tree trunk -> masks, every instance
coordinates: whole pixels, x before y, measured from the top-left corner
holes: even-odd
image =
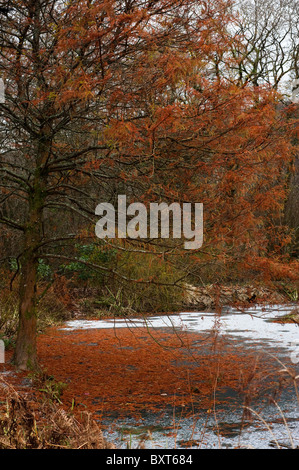
[[[20,274],[19,297],[19,321],[15,352],[13,361],[17,368],[21,370],[33,370],[38,368],[36,340],[37,330],[36,294],[37,288],[38,260],[38,249],[42,238],[43,216],[43,212],[46,189],[46,179],[37,168],[36,175],[29,199],[29,204],[28,219],[25,227],[24,240],[24,250],[20,260],[21,269]]]
[[[29,250],[22,260],[19,294],[19,322],[17,338],[14,358],[14,362],[17,368],[21,370],[33,370],[38,367],[37,360],[36,335],[37,316],[36,311],[36,285],[38,260],[34,258],[34,254]]]

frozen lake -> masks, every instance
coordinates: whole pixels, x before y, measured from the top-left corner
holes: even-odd
[[[227,406],[217,409],[217,403],[209,413],[197,409],[191,417],[174,416],[173,410],[165,410],[164,416],[145,412],[141,424],[130,417],[114,423],[108,421],[104,424],[109,425],[109,440],[113,439],[118,446],[136,448],[142,440],[144,448],[182,448],[188,446],[192,448],[230,448],[234,447],[269,448],[287,445],[293,447],[299,446],[299,406],[294,384],[288,383],[280,392],[276,402],[263,400],[262,407],[260,398],[250,403],[251,420],[244,420],[244,410],[242,399],[232,390],[225,391],[229,400]],[[238,346],[238,351],[243,350],[242,354],[251,351],[262,353],[279,366],[280,371],[287,363],[295,375],[299,375],[299,329],[297,324],[282,324],[270,321],[292,311],[296,305],[277,305],[275,306],[257,306],[241,311],[230,308],[223,309],[220,315],[210,312],[183,312],[176,314],[126,320],[117,319],[107,320],[78,320],[70,321],[62,328],[66,330],[109,328],[131,328],[145,327],[149,329],[165,329],[170,332],[186,331],[201,334],[216,331],[218,336],[227,339],[232,347]],[[206,354],[201,345],[197,350],[197,354]],[[175,432],[168,432],[171,426]]]

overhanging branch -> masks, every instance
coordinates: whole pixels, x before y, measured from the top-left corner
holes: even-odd
[[[11,220],[4,217],[1,217],[0,220],[0,224],[3,224],[17,230],[24,231],[24,227],[12,221]]]
[[[64,255],[50,254],[40,254],[38,258],[53,259],[57,259],[59,260],[80,263],[89,267],[95,270],[105,271],[105,272],[116,275],[118,277],[128,282],[132,282],[140,284],[150,284],[162,286],[166,286],[173,287],[175,286],[180,288],[183,287],[178,284],[181,278],[171,283],[162,282],[151,279],[146,280],[140,279],[133,279],[126,276],[111,268],[107,268],[103,266],[83,260],[79,258]]]

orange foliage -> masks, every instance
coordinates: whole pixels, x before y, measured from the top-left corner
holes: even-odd
[[[51,0],[45,7],[43,32],[48,39],[39,44],[39,52],[23,54],[21,63],[19,50],[3,46],[3,68],[8,79],[7,96],[14,96],[13,83],[20,88],[15,110],[21,110],[26,133],[30,124],[47,121],[47,125],[34,126],[31,130],[47,142],[48,155],[45,160],[38,159],[41,173],[50,175],[46,183],[51,189],[51,203],[62,208],[61,194],[68,195],[67,189],[59,187],[66,181],[84,185],[101,170],[100,183],[106,182],[105,176],[115,182],[125,183],[127,188],[134,188],[135,199],[199,202],[204,203],[205,225],[204,252],[212,257],[223,253],[228,263],[238,261],[241,272],[246,266],[245,257],[271,258],[285,253],[288,236],[282,237],[280,244],[276,236],[287,188],[287,169],[291,165],[294,149],[290,141],[297,123],[283,112],[277,92],[267,86],[241,85],[231,72],[238,65],[231,53],[233,43],[226,27],[234,21],[229,2],[224,0],[211,0],[202,3],[191,0],[148,2],[79,2],[59,6]],[[36,28],[38,13],[29,9],[18,24],[11,23],[10,28]],[[70,133],[74,122],[74,139],[65,139],[60,130]],[[215,67],[214,54],[223,58],[220,69]],[[206,255],[202,251],[196,262],[201,263]],[[82,133],[77,141],[77,126]]]

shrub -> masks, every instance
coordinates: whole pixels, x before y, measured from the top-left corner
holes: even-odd
[[[134,282],[127,282],[119,277],[115,276],[113,283],[109,288],[108,295],[103,299],[115,306],[122,306],[137,312],[166,312],[178,309],[182,303],[183,295],[183,290],[174,284],[182,275],[177,268],[171,266],[163,260],[149,254],[126,252],[119,257],[118,264],[118,272],[122,275],[129,279],[134,279]]]
[[[107,274],[103,271],[94,269],[84,263],[85,262],[102,266],[106,268],[111,266],[115,259],[116,251],[108,248],[100,242],[86,245],[75,245],[75,253],[76,257],[79,261],[74,261],[61,265],[60,269],[68,278],[82,283],[99,286],[103,285],[107,278]]]

